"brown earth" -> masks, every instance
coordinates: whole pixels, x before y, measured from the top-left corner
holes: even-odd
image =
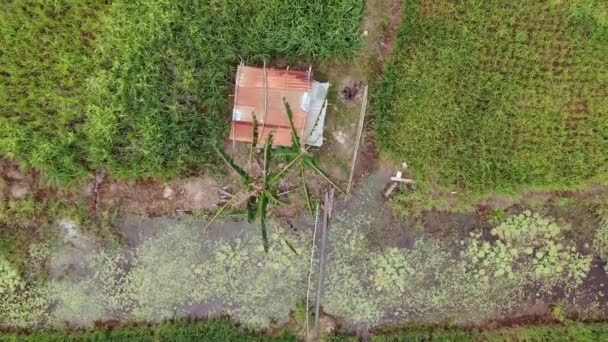
[[[11,200],[22,200],[30,198],[39,203],[58,201],[66,202],[74,206],[80,206],[83,202],[88,213],[92,216],[110,208],[119,208],[121,212],[149,216],[171,215],[181,212],[204,211],[212,211],[227,193],[214,178],[204,176],[179,179],[169,182],[154,180],[121,181],[105,176],[97,176],[83,182],[82,184],[60,189],[49,187],[42,183],[40,174],[36,172],[26,172],[20,169],[18,165],[9,161],[1,161],[0,166],[0,177],[3,185],[0,189],[4,199]]]

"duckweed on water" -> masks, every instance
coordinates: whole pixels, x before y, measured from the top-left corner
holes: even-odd
[[[267,255],[261,250],[255,232],[244,234],[233,240],[209,241],[199,232],[200,228],[178,223],[132,250],[102,250],[85,262],[84,269],[85,277],[80,279],[62,279],[53,282],[55,295],[60,304],[53,316],[54,322],[71,321],[86,324],[98,319],[119,318],[129,320],[162,320],[191,315],[190,308],[199,304],[214,302],[204,314],[226,313],[252,327],[267,327],[272,319],[285,320],[306,288],[307,257],[296,255],[286,246],[282,245],[278,236],[273,236],[273,243],[277,245]],[[300,249],[308,243],[304,237],[294,237],[292,242]]]
[[[366,235],[376,229],[371,223],[371,218],[363,214],[355,216],[337,216],[331,231],[332,251],[329,258],[324,304],[325,310],[351,322],[374,325],[409,320],[436,321],[449,318],[461,321],[478,321],[512,311],[517,311],[534,302],[531,298],[535,296],[541,299],[557,287],[573,292],[581,284],[591,267],[591,257],[581,255],[564,241],[563,228],[549,220],[529,213],[510,218],[492,231],[498,238],[495,242],[483,241],[479,232],[462,241],[466,248],[458,254],[459,244],[444,243],[434,240],[419,240],[412,249],[389,248],[382,250],[373,250],[367,243]]]
[[[299,254],[294,254],[277,235],[272,236],[273,248],[265,255],[254,229],[239,230],[235,235],[212,239],[200,231],[199,225],[180,221],[167,226],[135,247],[99,249],[82,258],[77,247],[72,247],[74,255],[48,258],[52,264],[75,260],[67,270],[51,278],[45,285],[3,273],[0,325],[30,327],[42,322],[49,326],[60,326],[66,321],[86,326],[97,320],[118,319],[122,321],[158,321],[186,316],[226,313],[250,327],[266,328],[274,321],[286,320],[298,301],[305,297],[307,280],[310,240],[306,234],[294,234],[290,238]],[[336,214],[331,224],[328,262],[323,297],[323,308],[327,313],[344,318],[347,322],[372,326],[405,321],[437,322],[446,319],[461,321],[480,321],[508,312],[519,311],[553,293],[556,288],[567,290],[565,300],[575,300],[577,290],[589,269],[590,257],[581,255],[564,242],[564,228],[547,219],[528,213],[512,217],[492,230],[496,240],[485,242],[477,231],[457,244],[430,239],[417,240],[411,249],[371,247],[368,237],[378,228],[377,217],[362,210],[354,210],[358,215]],[[43,254],[44,248],[35,248],[35,255]],[[52,310],[47,312],[50,303],[54,303]],[[52,252],[66,254],[65,250]]]

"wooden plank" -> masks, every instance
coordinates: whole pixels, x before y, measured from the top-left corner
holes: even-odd
[[[358,155],[359,148],[361,141],[362,134],[366,112],[367,102],[368,89],[368,85],[366,83],[364,90],[363,97],[362,101],[363,101],[360,113],[359,123],[357,135],[355,148],[352,159],[349,179],[346,192],[348,197],[351,187]]]
[[[324,279],[325,265],[326,253],[328,222],[330,216],[331,204],[330,194],[326,191],[324,198],[324,210],[322,224],[321,229],[322,229],[319,269],[316,298],[315,315],[315,336],[318,336],[319,321],[321,301],[323,284]]]
[[[398,184],[397,182],[393,182],[387,190],[384,195],[387,199],[390,196],[393,191],[397,188]]]
[[[235,93],[234,97],[233,110],[231,120],[232,125],[234,122],[234,113],[236,109],[237,105],[238,96],[239,84],[241,72],[241,70],[243,66],[243,61],[241,61],[237,68],[235,84]],[[231,132],[231,137],[233,148],[233,153],[236,153],[236,141],[234,135],[234,127],[232,127]]]
[[[394,177],[390,177],[391,181],[399,182],[401,183],[412,184],[415,182],[411,179],[402,178]]]

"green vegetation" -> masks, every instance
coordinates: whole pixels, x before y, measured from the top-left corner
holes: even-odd
[[[608,68],[603,62],[608,52],[608,6],[605,2],[589,0],[536,2],[524,1],[431,1],[407,0],[404,5],[404,17],[399,32],[397,45],[385,70],[375,98],[377,109],[377,138],[382,149],[397,162],[407,160],[417,182],[417,192],[397,196],[397,206],[418,204],[423,207],[446,206],[445,199],[452,190],[457,192],[460,199],[470,200],[493,192],[513,192],[525,187],[537,187],[562,189],[585,184],[608,176],[608,121],[605,116],[608,111]]]
[[[30,334],[0,334],[0,342],[23,342],[36,341],[53,342],[71,341],[75,342],[84,341],[94,342],[113,341],[217,341],[273,341],[277,342],[298,341],[297,337],[288,333],[284,333],[278,336],[270,336],[257,332],[245,330],[236,326],[229,321],[214,319],[214,320],[194,322],[181,321],[177,322],[168,322],[152,326],[144,325],[126,326],[111,329],[107,328],[85,331],[65,331]],[[390,332],[379,333],[369,336],[372,342],[440,341],[571,341],[601,341],[608,338],[608,323],[573,323],[572,324],[537,326],[521,326],[509,328],[482,330],[467,330],[455,328],[433,327],[429,326],[409,327],[391,329]],[[338,342],[358,342],[360,338],[339,333],[326,336],[325,341]]]
[[[104,13],[102,2],[92,1],[63,6],[55,1],[32,3],[9,1],[0,5],[0,102],[0,155],[21,160],[28,166],[45,171],[51,182],[77,178],[85,174],[86,170],[83,164],[86,154],[82,128],[89,99],[84,90],[87,80],[95,70],[96,64],[93,45],[98,37],[100,26],[98,17]]]
[[[223,140],[228,122],[228,107],[233,67],[241,58],[253,63],[284,57],[291,61],[310,60],[327,60],[352,56],[360,45],[359,28],[364,6],[361,0],[339,1],[245,1],[241,0],[188,2],[173,0],[137,2],[49,1],[36,2],[4,1],[0,8],[0,154],[41,170],[50,184],[65,183],[83,176],[91,169],[106,168],[114,175],[123,177],[170,176],[190,171],[217,170],[219,164],[212,148],[213,142]]]
[[[44,241],[52,238],[52,233],[47,229],[50,222],[60,218],[70,218],[81,224],[85,220],[82,208],[69,203],[69,200],[64,198],[41,201],[36,201],[30,197],[20,200],[5,200],[0,197],[0,258],[4,258],[20,270],[26,266],[30,248],[36,241]]]
[[[608,338],[608,324],[604,323],[593,323],[589,324],[576,323],[572,324],[537,326],[521,326],[492,330],[492,329],[480,331],[476,330],[467,330],[436,328],[412,328],[396,329],[395,333],[380,334],[371,337],[371,342],[394,342],[417,341],[530,341],[586,341],[590,342],[604,340]]]
[[[24,334],[0,334],[0,342],[18,342],[41,341],[47,342],[80,341],[97,342],[110,341],[114,342],[149,341],[230,341],[234,342],[247,341],[267,341],[277,342],[298,341],[294,336],[285,335],[274,337],[266,336],[258,332],[248,331],[237,327],[228,320],[210,320],[199,322],[169,322],[154,326],[141,325],[121,327],[112,329],[103,329],[84,331],[47,332],[28,335]]]
[[[104,248],[92,245],[83,237],[74,242],[56,246],[49,255],[49,269],[56,275],[45,284],[36,284],[47,291],[49,297],[55,304],[53,310],[37,321],[47,326],[61,326],[66,322],[88,326],[94,321],[118,318],[122,321],[131,322],[168,320],[188,315],[191,306],[208,303],[203,314],[228,314],[248,327],[259,328],[268,328],[274,319],[286,318],[305,292],[308,266],[308,237],[298,234],[290,234],[289,238],[299,255],[294,254],[281,237],[281,231],[269,235],[270,249],[268,253],[264,253],[254,226],[248,227],[221,238],[211,239],[213,231],[202,232],[202,221],[173,222],[168,230],[165,226],[142,243],[131,250],[123,248]],[[154,220],[147,220],[139,223],[154,229]],[[218,230],[231,230],[231,225],[218,224]],[[4,312],[0,312],[0,326],[3,322]]]
[[[593,247],[594,251],[604,262],[608,263],[608,218],[601,220],[600,224],[595,233],[593,240]],[[608,266],[606,266],[607,271],[608,270]]]
[[[247,219],[249,223],[259,219],[264,249],[268,253],[269,244],[266,221],[267,221],[267,209],[269,205],[275,205],[286,204],[279,199],[278,185],[292,167],[298,164],[306,206],[313,218],[313,206],[304,171],[305,166],[313,170],[318,175],[341,192],[343,192],[317,164],[313,155],[309,153],[307,148],[300,143],[300,139],[293,123],[293,114],[289,104],[284,101],[285,110],[288,117],[291,129],[291,136],[292,146],[288,148],[281,148],[274,152],[272,147],[274,131],[268,134],[263,148],[262,163],[257,177],[252,171],[252,159],[258,160],[258,124],[254,116],[253,129],[247,171],[235,164],[228,154],[220,148],[215,147],[216,151],[228,166],[239,175],[245,186],[247,192],[243,198],[247,198]],[[285,160],[286,165],[277,171],[270,170],[272,165],[279,154],[281,159]],[[218,210],[206,227],[210,226],[217,217],[230,205],[238,204],[231,200]],[[285,241],[295,254],[296,252],[289,242]],[[238,195],[233,197],[237,199],[242,197]]]
[[[577,251],[576,246],[567,244],[562,227],[536,214],[527,211],[520,215],[509,218],[502,224],[492,229],[491,234],[497,239],[492,242],[480,240],[482,233],[471,233],[471,238],[467,250],[462,252],[463,256],[471,261],[470,268],[477,273],[475,277],[482,281],[493,281],[500,277],[506,277],[510,279],[517,277],[527,277],[532,282],[539,282],[547,286],[553,286],[558,283],[565,287],[575,287],[580,285],[590,270],[592,258],[588,256],[581,256]]]
[[[485,320],[512,312],[518,312],[535,303],[544,303],[559,290],[567,304],[575,300],[583,282],[591,268],[592,256],[582,254],[566,239],[567,226],[558,224],[551,220],[529,212],[507,218],[493,229],[491,234],[482,235],[480,230],[452,241],[443,241],[432,238],[421,238],[409,249],[393,247],[387,242],[380,248],[369,243],[375,234],[386,234],[377,223],[377,208],[373,207],[375,193],[369,193],[357,199],[356,206],[350,207],[348,213],[340,213],[333,218],[330,238],[333,248],[330,254],[324,292],[324,310],[350,322],[376,325],[406,321],[437,322],[448,320],[458,323]]]
[[[29,328],[36,327],[48,309],[47,290],[36,285],[36,281],[26,276],[22,275],[22,270],[18,268],[0,255],[0,326],[4,327],[19,328]],[[29,267],[40,267],[45,254],[37,253],[44,248],[38,245],[30,246]]]

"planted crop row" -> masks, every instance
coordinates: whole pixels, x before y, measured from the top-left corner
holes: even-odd
[[[585,184],[594,179],[605,178],[608,172],[608,106],[608,69],[603,61],[608,50],[608,6],[598,2],[581,0],[569,3],[516,1],[508,4],[502,1],[422,2],[411,0],[406,4],[398,43],[376,96],[378,104],[378,140],[383,150],[398,161],[406,160],[415,174],[421,192],[437,189],[439,194],[453,191],[475,195],[496,192],[511,192],[527,186],[561,188]]]

